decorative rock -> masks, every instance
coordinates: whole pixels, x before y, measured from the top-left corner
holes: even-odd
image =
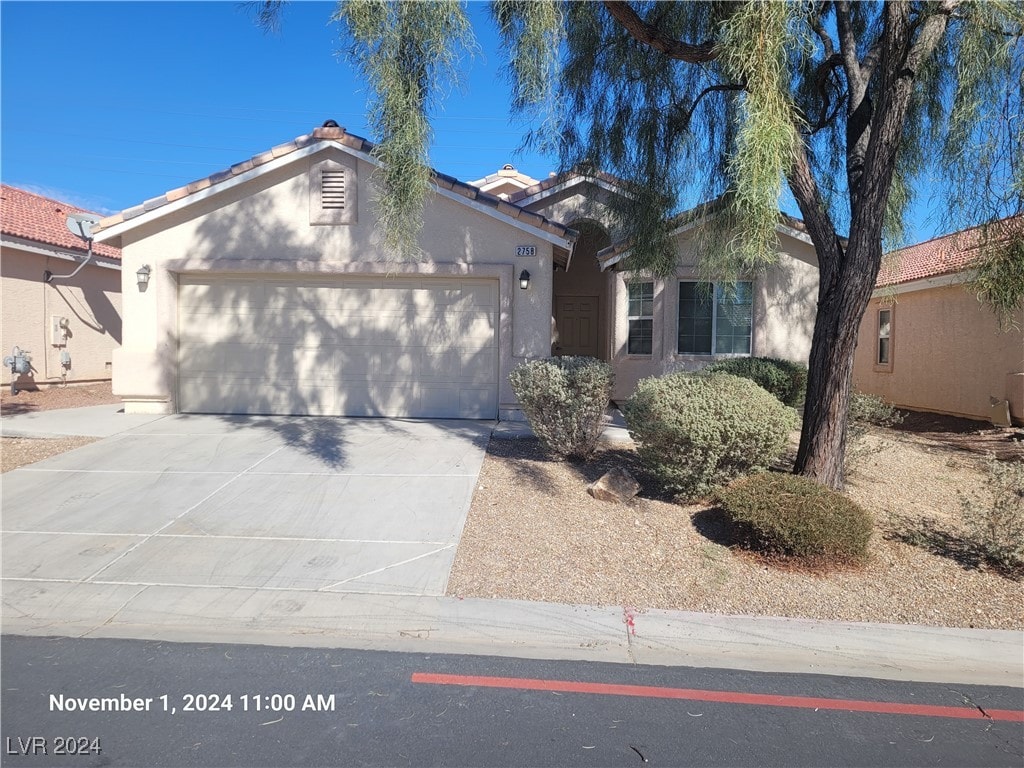
[[[596,499],[618,503],[624,503],[636,496],[640,489],[640,485],[628,471],[619,467],[615,467],[601,477],[587,488],[588,493]]]

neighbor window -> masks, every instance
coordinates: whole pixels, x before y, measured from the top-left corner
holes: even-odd
[[[628,284],[628,337],[627,350],[629,354],[639,354],[648,355],[652,354],[653,336],[653,306],[654,282],[639,282]]]
[[[876,365],[880,367],[891,367],[892,363],[892,312],[891,308],[887,308],[878,310],[878,327],[877,342]]]
[[[749,355],[751,351],[752,307],[752,282],[740,280],[731,286],[704,282],[679,282],[678,331],[677,350],[679,354],[692,355]]]

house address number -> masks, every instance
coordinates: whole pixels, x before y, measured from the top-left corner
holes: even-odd
[[[516,247],[516,256],[523,257],[535,257],[537,254],[537,250],[536,246],[530,245],[521,245]]]

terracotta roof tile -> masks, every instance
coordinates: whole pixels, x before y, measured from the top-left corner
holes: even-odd
[[[608,184],[625,189],[629,188],[630,184],[623,179],[602,171],[589,172],[577,170],[570,170],[559,174],[557,174],[510,195],[509,200],[514,203],[543,192],[567,182],[578,179],[582,182],[595,180],[602,181]]]
[[[78,207],[4,184],[0,190],[0,230],[5,234],[81,253],[87,250],[84,242],[66,228],[66,216],[70,213],[92,213]],[[112,258],[121,258],[120,249],[107,244],[98,243],[94,245],[94,254]]]
[[[979,255],[979,249],[986,241],[985,224],[892,251],[885,255],[876,285],[880,287],[896,285],[916,280],[957,273],[966,270]],[[1014,235],[1024,235],[1024,214],[1003,219],[991,224],[995,231],[987,234],[1001,240]]]
[[[93,229],[97,232],[211,187],[300,149],[322,141],[335,141],[361,152],[370,153],[375,146],[361,137],[346,132],[344,128],[335,126],[316,127],[311,133],[282,144],[211,175],[170,191],[163,195],[104,219]],[[499,206],[509,205],[495,196],[479,191],[476,187],[434,170],[432,179],[438,187],[480,202],[550,233],[574,242],[578,235],[574,230],[523,209],[515,205],[510,206],[517,214]]]

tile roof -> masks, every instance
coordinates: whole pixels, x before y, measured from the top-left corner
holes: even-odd
[[[369,154],[375,146],[362,137],[349,133],[343,127],[326,125],[293,140],[279,145],[231,167],[172,190],[112,216],[102,219],[94,229],[96,233],[211,187],[259,167],[269,162],[320,142],[335,142],[361,153]],[[484,192],[469,184],[434,170],[432,180],[439,188],[453,192],[526,224],[574,242],[579,235],[572,229]]]
[[[509,199],[514,203],[547,191],[558,186],[578,179],[582,182],[589,180],[601,181],[614,186],[626,189],[630,186],[628,182],[620,178],[602,171],[594,171],[590,172],[573,169],[550,177],[511,195]]]
[[[878,287],[897,285],[915,280],[957,273],[966,270],[979,255],[981,246],[995,238],[999,240],[1008,239],[1011,235],[1024,236],[1024,213],[985,225],[981,225],[932,239],[922,243],[891,251],[885,255],[876,285]],[[986,225],[995,229],[989,233],[985,232]]]
[[[714,215],[724,208],[728,200],[725,194],[674,215],[670,221],[671,229],[676,230],[698,221],[705,217]],[[605,248],[598,252],[597,257],[603,269],[613,265],[618,262],[623,254],[630,250],[631,242],[620,241]],[[803,235],[808,235],[807,227],[802,220],[779,211],[779,225],[795,230]]]
[[[67,213],[93,213],[76,206],[32,193],[3,183],[0,187],[0,233],[80,253],[88,251],[84,241],[69,231],[66,226]],[[121,254],[120,249],[107,244],[95,243],[93,249],[95,254],[120,260]]]

